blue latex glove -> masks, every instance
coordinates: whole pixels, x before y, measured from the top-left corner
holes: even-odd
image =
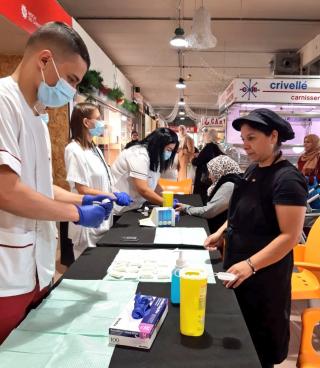
[[[105,220],[108,219],[112,211],[113,207],[113,203],[110,199],[110,202],[107,202],[99,204],[99,206],[103,207],[105,211]]]
[[[135,297],[134,308],[132,311],[132,317],[135,319],[140,319],[144,317],[147,313],[150,308],[153,298],[151,297],[146,296],[142,296],[141,293],[137,293]]]
[[[82,205],[93,205],[93,202],[103,202],[101,201],[107,198],[110,199],[108,196],[102,194],[98,195],[84,195],[82,201]]]
[[[116,197],[116,201],[115,201],[117,205],[122,206],[129,206],[133,201],[132,199],[127,193],[123,192],[115,192],[113,193]]]
[[[79,221],[74,223],[81,225],[85,227],[95,227],[95,228],[99,227],[104,220],[108,219],[111,213],[113,207],[113,203],[111,202],[103,203],[96,205],[76,206],[78,210],[79,216]]]
[[[179,200],[178,199],[174,199],[173,202],[173,208],[177,208],[176,207],[179,202]]]
[[[102,222],[104,221],[106,214],[106,212],[103,206],[97,205],[92,205],[78,206],[76,205],[79,215],[79,221],[74,223],[81,225],[85,227],[95,227],[95,228],[99,227]]]

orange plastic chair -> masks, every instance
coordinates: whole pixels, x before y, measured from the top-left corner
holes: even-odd
[[[165,191],[171,191],[177,194],[191,194],[192,192],[192,179],[190,178],[185,179],[181,181],[174,181],[166,179],[160,178],[158,182],[159,186]]]
[[[302,317],[302,327],[300,347],[297,365],[300,368],[320,368],[320,353],[314,350],[312,344],[312,340],[314,328],[316,324],[320,322],[320,308],[308,308],[303,312]]]
[[[298,244],[294,249],[294,265],[298,268],[299,272],[294,272],[292,275],[292,299],[309,299],[320,298],[320,216],[315,222],[310,230],[305,244]]]

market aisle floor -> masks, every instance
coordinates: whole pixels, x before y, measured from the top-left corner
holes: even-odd
[[[291,336],[289,352],[288,358],[281,364],[274,367],[276,368],[296,368],[296,363],[298,355],[300,341],[301,327],[301,321],[300,317],[303,310],[309,306],[307,301],[294,301],[292,304],[291,319],[291,323],[290,327],[291,331]],[[56,257],[56,273],[54,278],[55,282],[63,275],[67,268],[66,266],[61,265],[60,260],[60,247],[58,246]]]

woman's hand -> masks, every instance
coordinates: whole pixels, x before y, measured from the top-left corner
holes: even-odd
[[[241,261],[231,266],[226,272],[231,273],[237,276],[236,280],[230,281],[225,281],[224,284],[227,288],[235,288],[239,286],[242,282],[251,276],[252,276],[253,272],[251,268],[247,262],[245,261]]]
[[[216,232],[214,233],[208,237],[207,238],[204,243],[204,246],[207,250],[212,251],[223,246],[223,236],[220,232]]]
[[[190,205],[185,204],[181,203],[177,203],[177,205],[173,208],[177,211],[184,213],[189,206],[190,208]]]

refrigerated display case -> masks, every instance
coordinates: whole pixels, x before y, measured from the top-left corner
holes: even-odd
[[[312,133],[320,135],[320,77],[292,76],[285,77],[256,79],[235,79],[219,97],[219,108],[220,112],[226,114],[226,137],[224,147],[225,150],[233,150],[234,157],[236,157],[241,166],[245,168],[249,162],[245,153],[242,147],[242,141],[239,132],[233,129],[232,124],[233,120],[239,117],[247,114],[251,111],[258,108],[267,108],[274,111],[284,118],[291,124],[295,134],[295,138],[282,144],[282,150],[285,157],[295,164],[298,158],[304,149],[303,142],[305,135]]]

